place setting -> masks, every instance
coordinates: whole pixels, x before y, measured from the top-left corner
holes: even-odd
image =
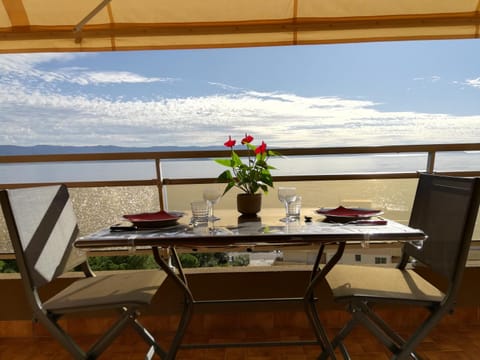
[[[383,211],[378,209],[347,207],[341,205],[335,208],[320,208],[314,211],[317,213],[324,216],[323,222],[348,225],[346,224],[365,225],[386,225],[388,221],[380,217],[383,213]]]
[[[180,211],[169,211],[162,210],[154,212],[146,212],[123,215],[120,221],[110,226],[110,232],[130,231],[153,230],[169,230],[178,228],[182,228],[186,227],[177,221],[184,216],[184,213]]]

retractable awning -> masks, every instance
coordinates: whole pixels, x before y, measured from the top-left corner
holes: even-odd
[[[164,49],[240,47],[406,40],[457,39],[475,38],[479,37],[480,15],[480,0],[102,0],[1,0],[0,5],[0,52],[6,53],[25,52],[59,52]]]

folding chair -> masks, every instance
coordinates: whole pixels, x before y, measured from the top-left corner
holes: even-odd
[[[76,359],[93,359],[98,357],[112,342],[127,325],[131,325],[150,346],[146,358],[150,359],[156,353],[162,358],[171,358],[156,342],[152,335],[137,321],[138,309],[149,304],[153,297],[167,276],[162,270],[129,271],[120,274],[96,276],[90,271],[85,253],[73,247],[73,243],[78,233],[76,219],[66,185],[41,187],[9,190],[1,190],[0,200],[28,301],[33,311],[34,319],[43,324],[49,331],[71,354]],[[107,309],[118,310],[119,318],[111,328],[87,351],[78,346],[59,324],[58,320],[65,314],[72,313],[87,312]],[[39,288],[49,283],[66,271],[82,265],[86,277],[76,281],[44,302],[38,292]]]
[[[409,226],[423,230],[429,238],[422,244],[404,243],[402,258],[397,268],[380,267],[376,266],[337,265],[325,276],[336,301],[348,304],[347,309],[353,315],[331,343],[334,348],[339,347],[344,358],[350,359],[343,341],[357,324],[365,325],[393,354],[392,359],[421,358],[413,351],[444,315],[453,311],[465,267],[480,201],[480,179],[420,174]],[[428,315],[408,339],[403,339],[372,309],[375,304],[392,304],[423,307],[428,310]],[[447,285],[441,290],[414,270],[420,266],[426,267]],[[322,354],[321,358],[327,358],[328,354]]]

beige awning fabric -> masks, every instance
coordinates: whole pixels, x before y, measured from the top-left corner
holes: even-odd
[[[206,48],[268,46],[404,40],[463,39],[479,37],[480,15],[480,0],[74,0],[0,0],[0,53],[33,52],[58,52]]]

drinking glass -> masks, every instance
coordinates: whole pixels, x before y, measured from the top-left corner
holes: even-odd
[[[292,217],[289,216],[289,207],[291,203],[295,201],[297,197],[296,192],[296,188],[294,187],[279,187],[278,190],[278,199],[283,203],[285,207],[286,217],[281,219],[280,220],[284,222],[291,222],[297,220]]]
[[[298,195],[297,195],[294,201],[291,202],[288,207],[287,217],[292,218],[295,220],[299,220],[300,218],[302,202],[302,197]]]
[[[215,232],[214,227],[214,222],[220,219],[220,218],[214,216],[214,205],[219,202],[221,195],[222,197],[222,190],[218,188],[213,187],[211,188],[204,189],[203,194],[203,198],[207,203],[209,207],[209,218],[208,218],[212,223],[212,232]]]
[[[200,223],[204,222],[204,223],[208,221],[209,215],[209,209],[208,204],[204,201],[193,201],[192,203],[191,201],[192,218],[192,222],[194,225]]]

